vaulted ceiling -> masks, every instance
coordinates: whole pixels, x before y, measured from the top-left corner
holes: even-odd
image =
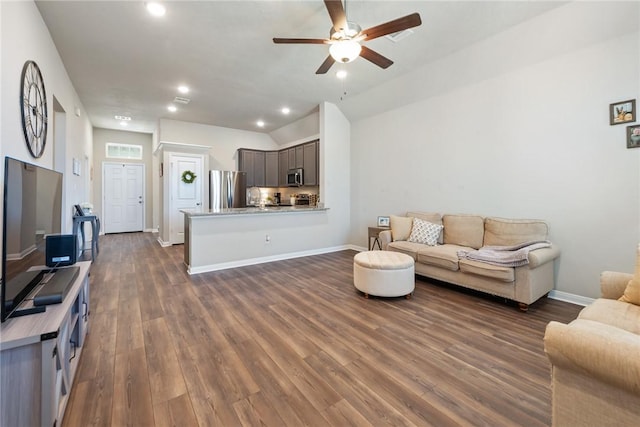
[[[335,64],[327,74],[318,75],[314,73],[328,55],[328,45],[277,45],[272,42],[273,37],[327,38],[332,24],[322,0],[274,1],[164,1],[167,11],[161,19],[149,15],[143,1],[38,1],[37,6],[50,32],[76,90],[94,126],[113,129],[123,129],[115,115],[131,117],[127,130],[153,133],[159,117],[247,130],[269,132],[310,114],[323,100],[336,103],[406,74],[416,68],[455,52],[562,4],[555,1],[390,1],[351,0],[346,3],[347,18],[366,28],[415,12],[421,13],[422,25],[413,29],[413,33],[395,43],[384,36],[365,44],[395,62],[392,66],[384,70],[361,58],[344,65]],[[189,104],[175,104],[179,110],[172,113],[166,109],[176,96],[190,98]],[[342,68],[349,73],[344,81],[336,78],[335,72]],[[191,90],[185,95],[178,93],[177,86],[187,84]],[[286,106],[292,111],[287,115],[282,114],[281,109]],[[264,128],[256,127],[257,120],[264,120]]]

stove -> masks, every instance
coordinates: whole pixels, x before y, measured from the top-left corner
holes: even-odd
[[[309,205],[310,203],[310,199],[309,194],[299,194],[296,196],[295,203],[296,206],[301,205]]]

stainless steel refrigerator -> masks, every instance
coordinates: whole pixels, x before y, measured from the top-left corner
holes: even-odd
[[[246,207],[246,172],[232,171],[209,170],[209,187],[210,185],[209,209],[234,208]]]

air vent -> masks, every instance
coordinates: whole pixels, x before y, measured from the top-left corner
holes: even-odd
[[[405,30],[401,31],[390,34],[385,36],[385,37],[395,43],[399,42],[401,40],[413,34],[413,32],[410,28]]]
[[[175,97],[174,100],[175,103],[185,104],[185,105],[189,103],[190,101],[190,99],[182,97]]]

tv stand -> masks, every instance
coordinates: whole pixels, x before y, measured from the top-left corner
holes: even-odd
[[[0,426],[28,425],[33,426],[46,426],[61,425],[89,325],[89,294],[90,288],[89,273],[91,261],[75,263],[78,272],[61,303],[47,306],[33,306],[38,309],[46,307],[46,311],[28,316],[10,318],[0,325]]]

